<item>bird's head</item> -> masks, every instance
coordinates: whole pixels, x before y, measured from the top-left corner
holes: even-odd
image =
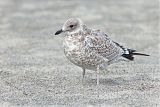
[[[81,28],[83,24],[81,20],[78,18],[71,18],[67,20],[63,25],[62,29],[59,30],[54,34],[57,35],[63,32],[70,32],[70,33],[79,31]]]

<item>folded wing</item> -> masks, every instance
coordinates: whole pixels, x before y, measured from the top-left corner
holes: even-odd
[[[87,37],[86,35],[85,41],[85,45],[88,50],[88,48],[92,51],[105,58],[109,60],[109,61],[121,56],[122,54],[123,56],[124,50],[122,48],[117,45],[104,33],[98,30],[93,30]]]

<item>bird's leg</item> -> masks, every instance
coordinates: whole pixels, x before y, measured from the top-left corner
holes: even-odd
[[[83,69],[82,76],[82,83],[83,83],[85,75],[85,68],[81,68]]]
[[[99,85],[99,75],[100,71],[99,66],[97,66],[96,75],[97,79],[96,83],[97,81],[97,85]]]

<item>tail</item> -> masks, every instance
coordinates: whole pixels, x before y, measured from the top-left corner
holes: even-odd
[[[136,50],[130,49],[124,49],[124,54],[122,56],[132,61],[134,60],[134,55],[148,56],[151,56],[146,54],[141,53],[137,53]]]

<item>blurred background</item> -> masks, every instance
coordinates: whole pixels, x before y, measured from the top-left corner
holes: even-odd
[[[159,0],[0,0],[0,99],[1,107],[23,105],[88,105],[115,106],[119,105],[122,106],[155,106],[160,104],[159,93],[158,89],[160,89],[159,56],[159,12]],[[61,28],[64,22],[70,17],[76,17],[81,18],[88,27],[94,28],[102,30],[114,40],[127,47],[132,48],[144,53],[152,55],[148,58],[144,57],[138,57],[135,62],[118,64],[110,67],[110,73],[104,74],[102,73],[101,85],[98,89],[95,84],[95,76],[93,71],[88,71],[85,86],[81,82],[81,69],[70,63],[65,57],[63,53],[62,42],[63,44],[63,35],[55,36],[54,33]],[[97,92],[101,96],[97,98]]]

